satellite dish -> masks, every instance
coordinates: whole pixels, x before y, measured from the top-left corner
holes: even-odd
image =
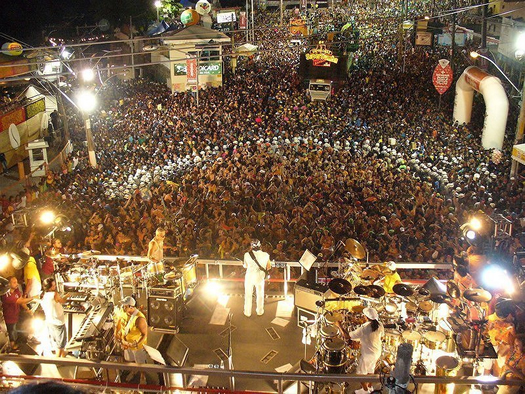
[[[20,146],[20,141],[21,141],[19,132],[17,127],[14,123],[9,126],[9,131],[8,131],[10,143],[13,149],[17,150]]]
[[[101,31],[103,32],[109,30],[110,26],[110,24],[108,20],[106,19],[101,19],[98,23],[97,25],[100,30]]]
[[[143,51],[147,52],[154,51],[158,49],[158,46],[154,45],[147,45],[143,47]]]
[[[42,131],[46,131],[48,129],[49,121],[49,116],[48,114],[44,112],[41,121],[41,127]]]

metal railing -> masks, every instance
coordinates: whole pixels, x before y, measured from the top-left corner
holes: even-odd
[[[227,378],[230,383],[230,389],[220,389],[221,393],[243,392],[235,390],[235,382],[237,378],[272,381],[276,381],[277,385],[275,392],[282,394],[286,383],[344,383],[381,382],[382,377],[378,375],[315,374],[266,372],[239,370],[187,368],[148,364],[144,364],[107,362],[103,361],[99,362],[79,359],[55,358],[6,354],[8,355],[0,355],[0,362],[10,361],[19,364],[29,363],[50,364],[58,366],[81,367],[98,370],[115,371],[122,370],[163,375],[166,383],[162,385],[151,385],[110,382],[109,373],[105,374],[107,380],[95,381],[87,379],[55,379],[47,377],[3,375],[8,379],[34,380],[57,380],[72,385],[82,385],[92,387],[105,388],[146,390],[150,392],[192,391],[207,392],[217,392],[217,389],[195,388],[170,385],[170,375],[181,375],[183,382],[187,382],[191,375],[213,376]],[[413,381],[415,385],[426,384],[485,385],[525,386],[525,381],[517,379],[508,379],[493,378],[488,381],[486,376],[463,377],[447,376],[413,376]],[[299,392],[300,386],[299,384],[296,391]],[[258,391],[249,390],[253,393]]]

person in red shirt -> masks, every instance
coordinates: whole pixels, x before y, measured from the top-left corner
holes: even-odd
[[[52,241],[52,245],[47,250],[45,254],[45,260],[43,264],[41,269],[42,273],[42,280],[53,276],[54,272],[54,261],[61,262],[65,262],[68,260],[59,256],[64,253],[64,248],[63,248],[61,240],[55,237]]]
[[[30,309],[28,308],[26,304],[38,296],[27,298],[22,297],[22,294],[18,286],[18,281],[16,277],[13,276],[9,278],[9,289],[6,294],[1,296],[3,314],[7,329],[10,342],[11,350],[18,350],[17,340],[18,338],[17,325],[19,321],[20,311],[20,307],[31,313]]]

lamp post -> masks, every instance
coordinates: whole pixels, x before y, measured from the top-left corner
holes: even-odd
[[[488,61],[495,66],[500,73],[511,85],[520,95],[521,97],[522,93],[507,76],[503,71],[493,60],[488,57],[481,54],[475,51],[471,51],[473,52],[470,52],[470,56],[475,59],[479,57],[480,57]]]
[[[90,164],[94,168],[98,167],[97,166],[94,143],[91,128],[89,114],[95,109],[96,105],[96,99],[95,95],[91,92],[87,91],[83,91],[78,94],[77,99],[78,105],[81,110],[83,114],[85,126],[88,155]]]
[[[156,0],[154,4],[156,8],[157,12],[157,23],[159,23],[160,19],[160,9],[162,6],[162,4],[160,0]]]

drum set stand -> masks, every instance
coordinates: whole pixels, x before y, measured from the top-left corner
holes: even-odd
[[[360,351],[360,342],[344,341],[341,329],[349,333],[367,321],[362,312],[365,307],[372,307],[377,310],[385,329],[382,354],[376,366],[376,374],[389,375],[395,363],[398,345],[409,342],[414,348],[411,375],[426,375],[451,376],[460,369],[460,359],[471,359],[474,366],[484,357],[492,357],[483,352],[484,343],[483,336],[485,319],[482,303],[490,301],[490,293],[481,289],[466,290],[462,294],[452,280],[446,287],[433,277],[422,286],[414,286],[404,283],[394,284],[392,294],[386,294],[384,288],[376,284],[389,272],[382,264],[363,268],[357,260],[365,256],[364,250],[356,240],[349,240],[347,250],[351,251],[352,259],[345,259],[336,272],[332,272],[332,279],[327,286],[335,296],[317,301],[315,319],[303,321],[303,341],[305,345],[305,360],[309,360],[302,367],[304,373],[349,374],[355,373]],[[315,349],[313,356],[308,358],[306,354],[306,346],[311,337],[314,341]],[[319,392],[337,392],[333,383]],[[435,391],[444,394],[443,387],[438,386]],[[476,312],[477,320],[471,320],[472,311]]]

